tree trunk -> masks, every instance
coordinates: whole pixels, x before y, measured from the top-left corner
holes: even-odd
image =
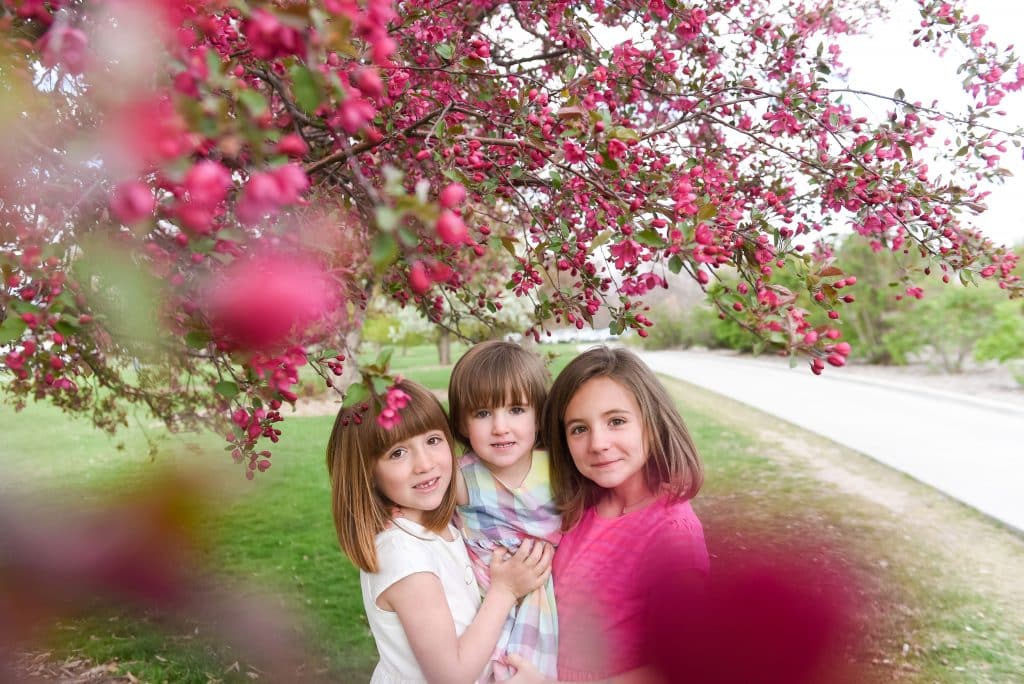
[[[438,356],[440,364],[446,366],[451,364],[451,344],[450,333],[445,329],[441,329],[438,336],[437,343]]]

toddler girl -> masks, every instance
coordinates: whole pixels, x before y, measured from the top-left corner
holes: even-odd
[[[486,588],[493,577],[488,577],[488,565],[496,548],[517,548],[524,537],[540,538],[557,545],[562,525],[550,491],[548,452],[537,449],[538,421],[545,400],[548,376],[541,359],[516,344],[500,340],[475,344],[457,363],[450,378],[449,395],[450,418],[453,435],[470,449],[460,460],[457,483],[458,519],[480,587]],[[507,619],[494,656],[493,669],[495,680],[505,680],[515,672],[504,663],[505,654],[518,654],[547,676],[556,676],[557,617],[553,584],[549,581],[542,589],[527,596]]]

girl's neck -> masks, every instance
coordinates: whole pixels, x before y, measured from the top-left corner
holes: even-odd
[[[508,489],[517,489],[522,485],[529,473],[532,467],[533,454],[532,450],[514,463],[504,467],[499,467],[481,459],[481,461],[495,479],[496,479]]]
[[[403,521],[410,521],[421,527],[427,528],[424,523],[425,512],[417,509],[403,508],[397,508],[392,510],[392,519],[399,528]],[[453,541],[454,538],[448,528],[447,528],[436,534],[447,541]]]
[[[606,494],[598,504],[598,512],[604,517],[618,517],[643,508],[650,504],[653,500],[657,498],[658,492],[649,490],[645,481],[641,480],[624,483],[618,487],[608,490]]]

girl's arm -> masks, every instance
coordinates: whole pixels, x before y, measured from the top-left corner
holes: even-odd
[[[549,544],[526,539],[515,554],[509,557],[499,552],[493,553],[490,567],[491,585],[475,618],[460,637],[456,635],[454,622],[447,604],[440,579],[435,574],[423,572],[412,574],[388,587],[378,598],[378,605],[397,613],[414,655],[429,682],[433,684],[467,684],[477,680],[492,655],[508,615],[518,599],[541,586],[549,575],[553,550]]]
[[[510,653],[505,658],[505,662],[516,669],[517,673],[504,684],[564,684],[555,680],[547,679],[534,665],[517,654]],[[643,667],[600,680],[595,680],[589,684],[664,684],[664,679],[650,667]]]

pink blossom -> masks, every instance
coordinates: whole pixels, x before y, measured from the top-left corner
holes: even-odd
[[[416,261],[411,265],[408,278],[409,285],[413,292],[418,295],[424,294],[431,287],[431,279],[427,272],[427,270],[422,261]]]
[[[203,159],[188,170],[183,181],[183,185],[188,195],[190,202],[204,208],[210,208],[214,207],[224,200],[232,183],[230,172],[218,162]]]
[[[401,418],[398,410],[391,407],[385,407],[377,414],[377,421],[380,426],[386,430],[391,430],[398,426],[400,423]]]
[[[447,209],[442,211],[436,225],[438,237],[446,244],[454,246],[465,244],[469,239],[469,235],[468,230],[462,218],[453,212]]]
[[[155,198],[147,185],[136,181],[130,181],[119,184],[115,187],[113,195],[110,201],[110,210],[118,220],[125,224],[134,224],[146,217],[152,215],[155,207]]]
[[[265,351],[277,348],[290,339],[302,336],[307,328],[322,320],[335,308],[337,301],[327,273],[318,263],[308,257],[270,252],[237,260],[229,265],[209,284],[204,293],[204,306],[215,338],[232,349]]]
[[[364,96],[374,99],[378,98],[384,93],[384,85],[376,69],[371,67],[359,67],[352,72],[350,79],[352,83]]]
[[[455,207],[462,203],[466,197],[466,188],[460,183],[451,183],[443,189],[439,195],[439,202],[442,207],[450,209]]]
[[[249,17],[242,25],[242,32],[246,37],[253,55],[261,59],[269,59],[299,53],[304,47],[302,36],[297,30],[282,23],[275,15],[260,8],[253,10]]]
[[[50,68],[62,63],[70,74],[77,75],[84,72],[88,59],[87,46],[88,41],[86,35],[83,31],[58,24],[45,33],[40,41],[43,65]]]
[[[631,239],[626,239],[621,242],[611,246],[609,250],[614,259],[615,266],[620,270],[625,268],[634,266],[638,263],[640,252],[640,245]]]
[[[613,159],[621,158],[625,154],[627,147],[623,141],[617,139],[613,139],[608,142],[607,151],[608,149],[608,156]]]
[[[301,136],[295,133],[291,133],[282,137],[277,144],[276,151],[291,157],[303,157],[309,150],[307,145]]]
[[[366,98],[351,96],[340,102],[334,116],[331,120],[332,125],[339,127],[347,133],[353,135],[357,133],[367,125],[376,116],[376,109]]]
[[[563,144],[563,149],[566,161],[571,164],[580,163],[586,160],[586,153],[581,147],[569,141],[565,141]]]

